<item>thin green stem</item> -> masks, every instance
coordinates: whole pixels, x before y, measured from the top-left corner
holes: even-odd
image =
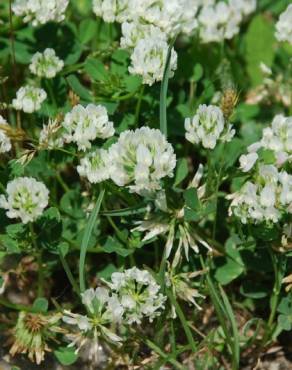
[[[162,358],[173,365],[176,369],[182,370],[186,370],[187,369],[176,360],[172,357],[164,352],[154,343],[150,340],[145,338],[144,343],[155,352]]]
[[[145,86],[146,85],[142,85],[140,91],[139,97],[138,98],[136,107],[135,112],[135,123],[138,124],[140,114],[142,99],[144,94]]]
[[[30,307],[25,305],[17,304],[12,303],[1,297],[0,300],[0,305],[1,305],[7,308],[19,311],[34,312],[34,310]]]
[[[66,260],[60,251],[59,255],[62,265],[70,282],[75,293],[78,295],[80,294],[79,290],[78,285],[75,280],[73,275],[68,264]]]
[[[37,260],[38,267],[37,294],[38,298],[43,296],[44,276],[44,269],[42,257],[42,250],[38,248],[37,244],[36,239],[37,238],[34,230],[33,223],[29,222],[29,228],[31,236],[31,241],[34,248],[35,255]]]
[[[166,293],[171,303],[175,308],[177,314],[180,320],[187,338],[190,346],[194,354],[198,350],[195,342],[191,331],[187,321],[182,310],[179,305],[173,294],[170,290],[167,290]]]
[[[60,174],[61,173],[56,172],[56,175],[55,176],[57,180],[65,192],[71,191],[70,190],[70,189],[64,181]]]

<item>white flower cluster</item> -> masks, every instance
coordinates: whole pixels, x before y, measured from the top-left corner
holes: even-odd
[[[263,148],[264,149],[271,150],[274,154],[276,160],[275,165],[279,167],[283,165],[287,162],[292,162],[292,116],[286,118],[283,114],[279,114],[274,117],[270,127],[264,128],[262,137],[260,141],[253,144],[248,147],[248,155],[242,155],[240,159],[241,169],[244,172],[248,172],[255,164],[259,157],[257,153],[259,149]]]
[[[134,131],[130,130],[122,132],[117,142],[111,145],[108,150],[98,149],[87,154],[82,158],[77,170],[81,176],[85,176],[92,183],[97,183],[109,179],[113,181],[119,186],[128,186],[131,191],[141,194],[161,189],[160,179],[167,176],[172,177],[176,162],[176,157],[173,149],[159,130],[143,127]]]
[[[227,197],[232,200],[229,210],[229,214],[240,218],[242,223],[246,224],[249,221],[253,223],[270,222],[277,223],[285,213],[292,213],[292,176],[285,171],[284,170],[280,171],[275,166],[271,165],[260,164],[253,178],[253,181],[247,181],[239,191]]]
[[[216,42],[220,42],[226,39],[230,39],[239,32],[239,28],[240,24],[244,18],[255,10],[256,6],[256,0],[229,0],[228,2],[211,0],[204,4],[198,16],[199,32],[200,38],[203,43]]]
[[[117,142],[110,147],[108,152],[109,170],[110,177],[117,185],[122,186],[127,185],[132,192],[141,193],[145,191],[151,191],[161,189],[160,181],[164,176],[172,177],[176,162],[176,157],[172,146],[167,141],[163,134],[157,129],[151,129],[147,127],[143,127],[134,131],[130,130],[124,131],[120,136]]]
[[[208,105],[208,106],[204,104],[199,106],[195,115],[192,119],[188,117],[185,121],[186,139],[192,143],[202,143],[203,147],[210,149],[214,149],[218,141],[230,141],[234,135],[235,131],[230,124],[226,124],[222,110],[218,107],[213,105]]]
[[[277,23],[276,24],[276,38],[280,41],[286,41],[292,44],[292,4],[290,4],[285,11],[281,14]]]
[[[16,98],[12,100],[12,106],[17,110],[22,110],[27,113],[32,113],[40,109],[43,102],[46,99],[47,95],[45,91],[43,89],[35,87],[30,85],[27,85],[22,87],[18,90],[16,94]]]
[[[85,107],[78,105],[74,106],[72,110],[66,114],[62,125],[65,130],[64,137],[66,143],[73,142],[77,144],[79,150],[84,150],[91,148],[91,142],[98,138],[105,139],[114,135],[114,130],[113,123],[109,121],[109,120],[106,108],[101,105],[90,104]]]
[[[87,315],[77,314],[67,310],[64,311],[63,321],[70,325],[76,326],[78,331],[77,335],[68,334],[68,338],[72,341],[71,346],[76,345],[78,350],[84,345],[88,344],[88,338],[93,339],[102,336],[106,339],[117,344],[123,339],[107,328],[108,325],[126,323],[124,324],[140,323],[144,317],[149,319],[151,323],[155,317],[160,315],[166,301],[166,297],[159,293],[160,287],[155,281],[148,271],[134,267],[131,269],[113,273],[111,277],[111,282],[107,282],[109,288],[105,288],[99,287],[95,289],[89,289],[82,293],[82,302],[85,306],[87,310]]]
[[[7,210],[6,215],[10,218],[20,218],[23,223],[33,222],[35,220],[43,213],[44,208],[48,206],[49,192],[44,184],[30,177],[19,177],[9,182],[6,190],[7,194],[7,198],[3,195],[0,196],[0,208],[3,208]]]
[[[31,60],[31,64],[29,66],[30,71],[34,74],[40,77],[50,78],[54,78],[55,77],[57,73],[61,71],[64,65],[64,63],[61,59],[57,57],[55,52],[54,49],[48,48],[46,48],[43,53],[38,52],[34,54]]]
[[[134,266],[133,268],[129,269],[124,272],[116,272],[112,274],[110,286],[113,291],[117,294],[119,301],[123,308],[125,321],[129,324],[136,323],[140,324],[142,319],[146,316],[151,323],[155,317],[160,316],[162,308],[163,310],[166,297],[159,293],[160,287],[150,273],[146,270],[140,270]]]
[[[131,56],[131,65],[129,68],[129,72],[132,74],[141,76],[144,84],[151,85],[157,81],[161,81],[163,77],[164,70],[166,63],[168,51],[168,45],[164,37],[160,37],[154,36],[139,40]],[[172,77],[174,73],[173,72],[177,67],[177,56],[176,52],[172,49],[171,53],[170,64],[170,77]]]
[[[88,153],[86,156],[81,159],[80,164],[77,168],[79,175],[85,177],[92,183],[98,183],[105,180],[109,179],[108,156],[108,152],[103,149],[97,149],[96,151]]]
[[[10,151],[12,146],[11,143],[11,141],[9,137],[5,131],[5,128],[8,127],[8,124],[6,120],[0,115],[0,154],[3,153]]]
[[[99,287],[95,289],[89,289],[82,293],[82,303],[87,307],[88,315],[75,314],[69,311],[64,311],[63,321],[70,325],[77,326],[83,337],[92,336],[92,340],[97,335],[95,334],[101,335],[112,342],[119,343],[122,339],[106,327],[107,325],[120,322],[124,311],[122,306],[119,301],[116,294],[110,294],[108,289]],[[71,345],[76,345],[80,347],[86,343],[86,339],[80,340],[80,336],[77,335],[72,341]]]
[[[200,1],[198,0],[173,0],[169,1],[163,0],[159,1],[155,0],[93,0],[93,10],[96,15],[103,18],[107,22],[113,22],[115,21],[121,23],[128,21],[129,22],[137,22],[145,24],[151,24],[159,28],[170,37],[179,32],[184,32],[190,34],[197,27],[196,15]]]
[[[12,5],[12,9],[14,13],[18,16],[24,16],[24,22],[28,22],[32,21],[32,25],[36,26],[40,24],[44,24],[50,21],[60,22],[65,19],[65,14],[64,14],[69,3],[69,0],[15,0]]]

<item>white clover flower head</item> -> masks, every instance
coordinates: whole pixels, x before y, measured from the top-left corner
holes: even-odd
[[[93,11],[96,16],[103,18],[104,21],[111,23],[116,21],[121,23],[126,21],[132,17],[131,12],[131,0],[93,0]]]
[[[225,125],[225,121],[224,116],[222,111],[219,107],[212,105],[208,105],[208,106],[204,104],[199,106],[197,111],[195,115],[192,119],[188,117],[185,121],[185,126],[186,132],[185,136],[187,140],[193,143],[197,144],[202,143],[203,147],[210,149],[214,149],[216,145],[218,140],[225,141],[229,141],[233,137],[235,132],[231,129],[232,125],[228,125],[226,132],[224,134]]]
[[[141,76],[144,84],[151,85],[156,82],[162,80],[167,58],[168,49],[168,45],[164,37],[158,37],[149,37],[144,39],[140,39],[135,47],[131,56],[131,65],[129,68],[129,72],[132,74]],[[177,69],[177,56],[176,52],[172,49],[170,61],[170,78],[174,75],[173,71]]]
[[[232,200],[229,210],[229,214],[232,215],[232,214],[241,219],[241,222],[245,224],[249,222],[256,223],[267,222],[278,223],[284,213],[292,213],[292,176],[285,171],[279,172],[276,166],[270,165],[260,164],[258,171],[254,177],[253,182],[247,181],[238,192],[230,195],[227,198]]]
[[[73,313],[70,311],[64,310],[63,321],[70,325],[76,326],[82,333],[74,339],[71,345],[78,344],[79,350],[88,338],[95,339],[96,335],[102,336],[107,340],[116,344],[120,343],[122,339],[112,331],[107,328],[107,326],[113,323],[119,323],[123,317],[124,310],[115,293],[111,293],[107,288],[99,287],[95,289],[91,288],[84,291],[81,295],[82,299],[82,303],[86,306],[88,314],[84,315]]]
[[[216,1],[203,2],[203,6],[198,16],[199,32],[200,38],[203,43],[216,42],[221,42],[225,39],[232,39],[239,31],[239,27],[242,20],[256,9],[256,0],[230,0],[226,2],[222,1],[214,2]]]
[[[268,127],[263,130],[263,136],[260,143],[263,148],[268,149],[274,151],[277,159],[278,165],[282,165],[287,161],[291,161],[292,153],[292,117],[286,117],[281,114],[277,114],[274,118],[272,122],[271,127]]]
[[[122,36],[120,42],[121,48],[129,49],[133,49],[141,39],[157,37],[158,38],[165,38],[165,34],[161,30],[161,29],[153,25],[149,24],[145,24],[140,22],[135,21],[133,22],[122,22]]]
[[[30,72],[40,77],[50,78],[54,78],[57,74],[57,73],[61,71],[65,63],[58,57],[53,49],[49,48],[46,48],[43,53],[38,52],[34,54],[31,60],[31,64],[29,66]]]
[[[109,179],[108,156],[108,152],[103,149],[98,149],[94,151],[89,153],[84,157],[80,160],[80,165],[77,166],[77,170],[80,176],[86,177],[90,183],[98,183],[103,181]]]
[[[110,178],[119,186],[128,186],[131,192],[135,192],[139,193],[155,191],[161,188],[160,180],[166,177],[172,177],[176,162],[176,158],[173,147],[167,141],[164,135],[157,129],[151,129],[147,127],[143,127],[134,131],[130,130],[124,131],[120,136],[117,142],[110,147],[108,152],[109,158],[109,164]]]
[[[110,286],[113,291],[116,292],[118,298],[124,310],[124,315],[125,319],[128,324],[137,323],[141,323],[143,318],[147,317],[151,323],[154,318],[161,315],[161,310],[164,309],[164,304],[167,298],[160,293],[159,294],[160,287],[150,273],[145,270],[139,270],[136,266],[123,272],[116,272],[112,274]]]
[[[11,141],[8,135],[7,134],[6,130],[5,130],[8,125],[7,121],[0,115],[0,154],[3,153],[9,152],[11,149],[12,148]]]
[[[276,24],[276,38],[280,41],[286,41],[291,44],[292,44],[292,4],[289,4],[285,11],[281,14],[277,23]]]
[[[27,23],[31,21],[33,26],[36,26],[40,24],[44,24],[50,21],[59,22],[63,21],[65,18],[65,12],[67,7],[69,3],[69,0],[15,0],[12,5],[12,11],[18,16],[24,17],[23,21]]]
[[[258,154],[254,152],[253,152],[246,155],[241,155],[240,159],[239,157],[240,165],[240,169],[244,172],[248,172],[252,169],[256,162],[258,158]]]
[[[77,144],[79,150],[83,150],[84,151],[91,148],[91,142],[98,138],[105,139],[113,136],[115,131],[112,122],[110,122],[106,108],[101,105],[88,104],[85,108],[81,104],[74,106],[72,110],[66,114],[62,125],[65,130],[64,139],[67,143],[73,142]]]
[[[10,218],[20,218],[24,224],[35,221],[43,212],[46,207],[47,207],[49,198],[49,192],[46,186],[42,183],[30,177],[19,177],[9,182],[6,189],[7,197],[3,195],[0,196],[0,208],[3,208],[7,210],[6,215]]]
[[[39,110],[41,107],[41,105],[46,98],[47,96],[46,92],[43,89],[35,87],[30,85],[27,85],[22,87],[18,90],[16,94],[16,98],[12,100],[12,106],[17,110],[22,110],[26,113],[32,113]]]

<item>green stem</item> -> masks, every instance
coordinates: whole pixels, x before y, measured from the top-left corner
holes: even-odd
[[[166,290],[168,291],[166,293],[171,303],[175,308],[177,314],[180,320],[187,338],[190,346],[194,354],[195,353],[197,352],[197,347],[192,335],[191,331],[188,324],[183,312],[173,294],[170,290]]]
[[[140,114],[142,99],[144,94],[145,86],[146,85],[142,85],[141,87],[139,96],[137,102],[135,113],[135,123],[138,124]]]
[[[3,298],[0,298],[0,305],[1,305],[7,308],[19,311],[34,312],[34,310],[30,307],[25,305],[17,304],[12,303]]]
[[[70,191],[69,187],[67,185],[64,181],[60,174],[57,171],[55,176],[57,180],[65,192],[66,192]]]
[[[59,254],[62,265],[70,282],[75,293],[78,295],[80,294],[78,286],[76,282],[68,264],[65,258],[64,257],[61,252]]]
[[[37,295],[38,297],[42,297],[43,295],[44,275],[44,270],[42,258],[42,250],[38,248],[36,241],[36,235],[34,230],[33,223],[29,223],[29,227],[31,236],[31,241],[34,248],[35,254],[37,260],[38,268],[38,278]]]
[[[173,365],[176,368],[180,370],[185,370],[187,369],[176,360],[175,359],[164,352],[154,343],[150,340],[145,338],[144,343],[155,352],[162,358]]]

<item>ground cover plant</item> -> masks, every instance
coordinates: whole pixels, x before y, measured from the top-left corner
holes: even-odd
[[[185,369],[259,369],[267,353],[279,349],[288,352],[292,326],[292,222],[292,102],[292,4],[285,0],[16,0],[1,0],[0,8],[0,354],[12,369],[55,369],[58,363],[63,369]]]

